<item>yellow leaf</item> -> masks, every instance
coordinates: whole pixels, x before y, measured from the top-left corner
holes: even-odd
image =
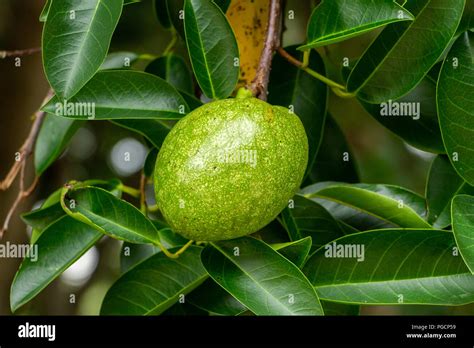
[[[237,40],[240,53],[240,74],[238,88],[250,85],[255,76],[261,54],[264,44],[268,20],[269,0],[232,0],[230,5],[226,13],[229,22],[233,30]]]

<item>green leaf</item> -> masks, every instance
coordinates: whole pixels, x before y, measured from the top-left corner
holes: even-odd
[[[178,91],[186,102],[190,109],[191,110],[193,110],[203,105],[203,103],[192,94],[187,93],[182,91]]]
[[[167,2],[166,0],[154,0],[153,4],[154,6],[154,11],[160,24],[166,29],[170,29],[172,25],[170,17],[168,13],[168,9]]]
[[[52,1],[53,0],[47,0],[40,15],[39,20],[41,22],[45,22],[47,19],[48,14]]]
[[[184,0],[166,0],[167,4],[168,12],[172,25],[182,38],[185,38],[184,29]]]
[[[160,252],[160,248],[149,244],[136,244],[124,242],[122,247],[120,261],[120,268],[122,273],[129,271],[132,267],[138,264],[142,261],[159,252]]]
[[[184,22],[186,41],[194,73],[198,83],[206,96],[212,99],[223,99],[229,96],[233,91],[238,81],[239,73],[239,67],[238,63],[239,53],[237,43],[231,27],[221,9],[211,1],[207,0],[186,0],[184,11]]]
[[[454,44],[448,54],[442,68],[438,82],[437,91],[437,103],[439,120],[444,141],[447,152],[452,164],[461,177],[471,185],[474,185],[474,145],[472,140],[474,136],[474,88],[473,84],[474,78],[474,34],[468,31],[459,37]]]
[[[172,53],[165,56],[157,58],[148,64],[145,70],[146,72],[157,76],[165,80],[179,91],[183,91],[192,94],[193,92],[193,83],[191,73],[183,58]]]
[[[209,314],[208,312],[204,311],[188,302],[180,303],[178,302],[161,314],[163,316],[208,316]]]
[[[291,242],[274,244],[270,245],[271,247],[290,261],[294,264],[299,268],[301,268],[306,260],[308,256],[311,249],[312,243],[311,237],[307,237]]]
[[[44,111],[65,117],[77,119],[95,119],[99,120],[110,119],[178,119],[184,116],[188,109],[186,103],[176,89],[160,78],[143,72],[122,70],[124,71],[102,71],[96,74],[77,95],[66,102],[55,96],[43,107]]]
[[[273,59],[270,79],[268,100],[270,104],[284,106],[295,112],[300,118],[305,128],[308,137],[309,149],[308,157],[309,161],[306,171],[306,176],[313,171],[319,147],[322,139],[327,107],[328,89],[325,84],[292,65],[279,55],[275,55]],[[310,55],[309,67],[321,74],[326,75],[325,70],[324,63],[320,55],[315,51]],[[291,55],[301,60],[303,53],[296,51],[296,46],[285,48]]]
[[[370,104],[360,100],[361,104],[370,115],[388,129],[400,137],[409,144],[421,150],[439,154],[445,152],[444,146],[441,135],[436,107],[436,80],[433,80],[427,76],[410,92],[403,97],[395,101],[379,104]],[[404,113],[401,115],[395,116],[398,113]]]
[[[101,233],[88,226],[69,217],[65,216],[48,226],[37,241],[37,258],[36,262],[31,258],[25,258],[16,274],[11,287],[10,298],[11,308],[13,312],[33,298],[64,271],[78,259],[102,237]]]
[[[42,124],[37,138],[35,144],[34,156],[35,170],[37,175],[41,175],[62,153],[77,130],[83,125],[83,121],[76,121],[56,116],[57,115],[47,114]]]
[[[153,148],[148,154],[145,161],[144,168],[144,175],[147,177],[151,177],[153,176],[156,160],[158,154],[158,150],[157,148]]]
[[[326,301],[321,301],[322,306],[324,310],[324,312],[326,316],[358,316],[360,311],[360,306],[358,305],[354,305],[342,303]]]
[[[452,203],[453,232],[461,254],[467,266],[473,275],[474,273],[474,197],[466,195],[458,195],[453,198]]]
[[[452,232],[426,229],[389,229],[364,232],[345,236],[320,249],[310,257],[303,270],[316,289],[321,299],[347,303],[372,304],[416,304],[459,305],[474,302],[474,277],[469,271],[456,250]],[[358,255],[357,250],[362,251],[362,247],[364,252]],[[339,250],[346,250],[345,254]]]
[[[287,206],[281,213],[283,223],[289,234],[291,240],[297,240],[309,236],[312,240],[313,248],[317,248],[345,234],[339,224],[325,208],[316,202],[299,195],[295,195],[291,206]]]
[[[36,209],[30,212],[25,213],[21,215],[22,220],[33,228],[30,244],[34,244],[46,227],[66,214],[60,204],[61,188],[60,188],[47,197],[39,209]],[[111,192],[120,198],[121,192],[117,187],[122,183],[117,179],[112,179],[107,181],[101,180],[86,180],[83,184],[101,187]]]
[[[448,45],[455,32],[461,18],[465,2],[464,0],[458,0],[447,3],[443,0],[408,0],[404,7],[415,16],[415,20],[395,23],[387,26],[366,51],[350,74],[347,86],[349,92],[356,93],[359,98],[370,103],[379,103],[398,99],[406,94],[416,86],[441,56]]]
[[[315,197],[333,201],[361,211],[401,227],[414,228],[427,228],[431,227],[424,219],[426,214],[425,201],[422,197],[408,190],[392,185],[366,184],[358,184],[325,183],[313,185],[304,189],[301,193],[307,198],[311,198]]]
[[[122,12],[123,0],[86,0],[79,2],[72,0],[56,0],[51,3],[47,19],[44,28],[42,40],[44,69],[48,80],[55,93],[63,99],[68,99],[75,95],[94,75],[98,70],[106,57],[113,34]]]
[[[216,282],[230,293],[256,315],[323,315],[322,309],[317,296],[314,290],[298,268],[284,257],[263,242],[250,237],[244,237],[236,239],[212,243],[205,248],[201,257],[204,265],[209,274]]]
[[[215,282],[211,279],[207,279],[206,281],[189,295],[187,299],[193,305],[207,312],[209,312],[215,315],[234,316],[241,314],[247,311],[248,309],[238,301],[230,294]]]
[[[116,120],[110,121],[113,123],[122,127],[130,130],[142,135],[152,143],[155,147],[160,148],[163,142],[170,130],[171,126],[162,121],[158,120],[151,120],[129,119],[124,120]]]
[[[401,21],[410,21],[415,18],[405,9],[392,0],[323,0],[323,2],[313,10],[308,26],[307,35],[307,44],[298,49],[304,50],[327,45],[342,41],[388,24]]]
[[[180,295],[186,295],[200,285],[208,276],[200,261],[201,247],[192,246],[176,259],[169,258],[161,252],[154,255],[134,267],[118,279],[109,290],[104,299],[101,310],[101,315],[159,315],[178,301]]]
[[[125,69],[129,69],[133,63],[137,61],[139,57],[136,53],[132,52],[123,51],[119,51],[108,54],[105,60],[101,66],[99,70]]]
[[[451,225],[451,214],[450,210],[452,198],[456,195],[465,193],[474,195],[474,188],[466,183],[456,172],[446,156],[437,156],[432,163],[428,178],[426,189],[426,196],[428,208],[428,217],[427,221],[432,224],[434,228],[445,228]]]
[[[69,214],[74,218],[87,224],[95,228],[101,232],[111,237],[133,243],[147,243],[156,244],[160,242],[158,231],[147,217],[131,204],[114,196],[114,195],[100,188],[92,187],[86,187],[69,190],[67,195],[65,203],[70,210]]]
[[[35,229],[43,230],[45,228],[53,222],[65,215],[65,213],[59,203],[56,203],[49,206],[40,208],[24,214],[23,213],[21,217],[23,221],[27,224],[31,226]]]
[[[322,140],[316,159],[302,186],[306,186],[316,182],[331,180],[345,182],[357,182],[359,181],[354,159],[352,152],[347,143],[344,135],[337,124],[329,114],[326,118]]]

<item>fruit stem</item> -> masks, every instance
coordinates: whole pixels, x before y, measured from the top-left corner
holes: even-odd
[[[159,205],[154,204],[156,205],[147,206],[147,211],[151,213],[154,213],[159,211],[160,210],[158,206]]]
[[[301,68],[307,68],[309,65],[309,61],[310,57],[311,49],[309,49],[304,51],[303,60]]]
[[[242,87],[238,89],[236,96],[237,99],[241,99],[253,97],[253,94],[251,90],[244,88],[246,87]]]
[[[286,51],[281,47],[276,51],[284,58],[289,62],[294,65],[298,68],[304,71],[313,77],[323,82],[332,88],[335,94],[340,97],[347,98],[351,98],[355,96],[355,94],[347,92],[344,86],[334,81],[304,65],[304,62],[302,62],[292,56]],[[309,57],[305,59],[309,59]]]
[[[194,241],[192,240],[190,240],[182,247],[176,252],[174,253],[169,253],[171,252],[160,243],[157,243],[157,244],[162,251],[167,257],[172,258],[174,259],[179,257],[182,253],[188,249]]]
[[[136,189],[132,187],[126,186],[122,184],[121,183],[118,187],[118,189],[127,194],[135,198],[140,198],[141,194],[140,190]]]
[[[171,40],[165,49],[162,55],[162,56],[166,56],[167,55],[171,52],[177,41],[178,37],[175,29],[173,27],[171,31],[172,36]]]

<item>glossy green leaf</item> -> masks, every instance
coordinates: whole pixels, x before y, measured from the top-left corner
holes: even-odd
[[[209,274],[216,282],[248,308],[256,315],[323,315],[322,309],[317,296],[314,290],[298,268],[284,257],[263,242],[250,237],[212,243],[205,248],[202,254],[202,261]]]
[[[289,234],[291,240],[297,240],[309,236],[312,240],[313,247],[317,248],[335,239],[344,235],[344,232],[338,223],[324,207],[317,203],[309,199],[299,195],[295,195],[291,204],[284,209],[281,214],[283,223]]]
[[[454,196],[458,194],[474,194],[474,188],[466,183],[456,172],[446,156],[437,156],[432,163],[428,178],[426,189],[426,196],[428,208],[428,222],[432,224],[434,228],[444,228],[451,225],[451,201]]]
[[[313,10],[308,26],[307,35],[307,44],[301,47],[302,50],[318,47],[342,41],[388,24],[401,21],[410,21],[415,18],[404,8],[392,0],[323,0],[322,3]]]
[[[186,41],[194,73],[198,83],[206,96],[212,99],[222,99],[228,97],[233,91],[236,86],[239,75],[239,63],[238,65],[239,53],[237,43],[231,27],[221,9],[211,1],[207,0],[186,0],[184,10],[185,14],[184,18],[184,22]]]
[[[132,52],[123,51],[119,51],[108,54],[100,69],[102,70],[123,69],[129,69],[133,63],[137,61],[139,57],[136,53]]]
[[[389,228],[397,227],[397,225],[381,219],[366,212],[337,202],[313,197],[311,199],[325,208],[339,223],[341,228],[346,234],[355,232],[356,231],[365,231],[374,229]]]
[[[361,211],[401,227],[412,228],[427,228],[431,227],[425,219],[426,213],[425,202],[424,198],[408,190],[392,185],[366,184],[358,184],[325,183],[321,184],[316,184],[306,188],[302,193],[306,198],[320,198],[333,201]]]
[[[359,305],[355,305],[343,303],[324,301],[322,299],[321,303],[324,310],[325,316],[358,316],[360,312],[360,307]]]
[[[203,310],[211,313],[215,315],[235,316],[243,313],[248,310],[247,308],[238,301],[230,294],[215,282],[211,279],[207,279],[206,281],[189,295],[187,299],[190,303]]]
[[[21,217],[24,222],[29,225],[36,229],[42,230],[50,224],[65,215],[65,213],[58,201],[58,203],[53,204],[49,206],[45,207],[23,214]]]
[[[448,45],[456,30],[461,18],[465,2],[464,0],[455,0],[448,3],[444,0],[408,0],[404,7],[415,16],[415,20],[395,23],[387,26],[366,51],[350,74],[347,85],[349,92],[355,92],[360,99],[370,103],[380,103],[398,99],[406,94],[416,86],[441,56]]]
[[[310,257],[303,270],[316,289],[321,299],[348,303],[371,304],[418,304],[459,305],[474,302],[474,276],[469,272],[457,250],[452,232],[426,229],[388,229],[364,232],[345,236],[323,247]]]
[[[378,104],[370,104],[361,100],[360,102],[370,115],[388,129],[400,137],[409,144],[421,150],[439,154],[445,152],[444,146],[441,135],[436,107],[436,81],[426,76],[413,90],[403,97],[394,101]]]
[[[22,220],[33,228],[30,243],[33,244],[40,236],[46,227],[66,214],[61,206],[60,202],[61,188],[60,188],[47,197],[41,206],[41,207],[30,212],[25,213],[21,215]],[[121,192],[118,188],[121,183],[119,179],[112,179],[107,181],[101,180],[86,180],[84,184],[101,187],[111,192],[117,197],[121,197]]]
[[[160,78],[143,72],[122,70],[124,71],[102,71],[96,74],[77,95],[70,99],[66,103],[57,97],[53,97],[43,108],[44,111],[65,117],[77,119],[159,119],[163,120],[172,119],[178,119],[184,116],[188,109],[186,103],[176,89]]]
[[[306,186],[316,182],[331,180],[343,182],[358,182],[359,180],[353,154],[346,141],[343,133],[337,124],[329,114],[325,122],[322,140],[315,162],[303,183],[302,186]]]
[[[113,123],[142,135],[152,143],[155,147],[160,148],[164,140],[171,129],[170,125],[169,125],[162,121],[158,120],[152,120],[130,119],[126,119],[122,120],[113,120],[112,123]]]
[[[37,175],[41,175],[61,154],[64,150],[72,137],[83,124],[83,121],[76,121],[56,116],[57,115],[47,114],[41,126],[35,145],[34,156],[35,170]]]
[[[465,31],[474,29],[474,2],[470,1],[466,1],[466,3],[462,18],[460,23],[457,29],[457,34],[463,33]]]
[[[458,195],[453,198],[452,203],[453,232],[461,254],[467,266],[473,275],[474,273],[474,196],[462,195]]]
[[[57,95],[62,99],[70,99],[93,77],[105,60],[114,31],[122,12],[123,0],[86,0],[78,2],[74,0],[56,0],[51,3],[43,33],[42,42],[44,69],[48,80]]]
[[[268,100],[270,104],[284,106],[295,112],[300,118],[305,128],[308,137],[309,149],[308,157],[309,161],[306,171],[306,176],[313,171],[319,147],[321,142],[326,116],[328,89],[326,85],[308,74],[292,65],[279,55],[275,55],[272,64],[272,68],[270,78]],[[325,76],[325,69],[323,60],[315,50],[310,56],[309,67],[321,74]],[[296,46],[285,48],[289,53],[299,59],[302,59],[302,53],[295,50]]]
[[[180,295],[186,295],[200,285],[208,276],[200,260],[201,248],[192,246],[178,258],[172,259],[161,253],[157,253],[139,264],[120,277],[108,291],[103,301],[101,311],[101,315],[159,315],[178,301]]]
[[[185,38],[184,29],[184,0],[166,0],[167,3],[168,13],[172,24],[175,29],[183,39]]]
[[[11,287],[10,298],[10,304],[13,312],[33,298],[72,264],[98,241],[104,235],[87,225],[65,216],[47,227],[35,244],[37,247],[37,258],[36,262],[31,258],[25,258],[16,274]]]
[[[306,237],[301,239],[290,242],[274,244],[271,245],[272,248],[289,260],[299,268],[301,268],[306,260],[308,256],[312,246],[312,241],[311,237]]]
[[[132,267],[138,264],[142,261],[146,259],[159,252],[160,252],[160,248],[153,245],[147,244],[136,244],[132,243],[124,242],[122,247],[120,261],[120,268],[122,273],[129,271]]]
[[[153,4],[155,13],[160,24],[166,29],[167,29],[171,28],[172,24],[168,11],[167,0],[154,0]]]
[[[112,237],[118,239],[133,243],[149,243],[154,244],[159,243],[159,235],[157,230],[148,218],[143,215],[139,210],[129,203],[116,197],[112,194],[100,188],[92,187],[86,187],[84,188],[79,188],[68,191],[65,203],[72,213],[71,216],[76,219],[90,225],[103,233]]]
[[[183,58],[175,54],[172,53],[165,56],[157,58],[148,64],[145,70],[146,72],[160,77],[165,80],[179,91],[183,91],[189,93],[193,93],[193,83],[191,73]]]
[[[189,302],[190,301],[182,303],[178,302],[161,314],[163,316],[207,316],[210,314],[209,313],[189,303]]]
[[[191,111],[203,105],[203,103],[192,94],[187,93],[183,91],[179,91],[179,92],[183,98],[185,100]]]
[[[461,177],[470,184],[474,186],[474,144],[472,140],[474,136],[474,87],[473,83],[474,79],[474,34],[468,31],[459,37],[454,44],[448,54],[442,68],[438,82],[437,91],[437,101],[439,121],[447,153],[454,167]]]

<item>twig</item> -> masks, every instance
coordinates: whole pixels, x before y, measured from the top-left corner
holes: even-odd
[[[17,176],[21,168],[22,162],[24,162],[32,152],[32,150],[45,115],[46,114],[42,111],[39,110],[33,115],[34,121],[27,137],[25,141],[19,150],[20,159],[14,163],[12,167],[7,175],[4,180],[0,181],[0,190],[7,190],[11,185]],[[42,103],[42,105],[51,98],[54,93],[50,90]]]
[[[39,178],[35,177],[33,183],[25,190],[25,175],[26,161],[33,151],[33,147],[45,116],[43,111],[38,110],[34,116],[34,122],[26,139],[19,151],[19,160],[15,162],[4,180],[0,182],[0,190],[5,190],[9,188],[20,172],[19,191],[16,198],[7,214],[0,232],[0,238],[1,240],[8,228],[11,219],[21,201],[30,195],[36,187]],[[52,90],[50,90],[44,100],[42,106],[53,94]]]
[[[249,88],[255,96],[262,100],[267,100],[267,92],[272,60],[274,51],[280,46],[281,20],[281,15],[282,9],[281,0],[270,0],[269,18],[268,21],[266,38],[260,59],[255,78]]]
[[[146,186],[146,177],[142,171],[142,173],[140,179],[140,209],[146,216],[147,211],[146,198],[146,194],[145,190]]]
[[[41,48],[39,47],[34,47],[36,48],[31,48],[20,50],[5,51],[0,51],[0,59],[4,59],[8,57],[18,57],[30,55],[41,51]]]
[[[343,98],[351,98],[355,96],[355,94],[347,92],[344,86],[334,81],[304,65],[305,64],[292,56],[280,46],[277,50],[279,54],[289,62],[310,75],[319,80],[330,86],[334,93],[339,96]]]

